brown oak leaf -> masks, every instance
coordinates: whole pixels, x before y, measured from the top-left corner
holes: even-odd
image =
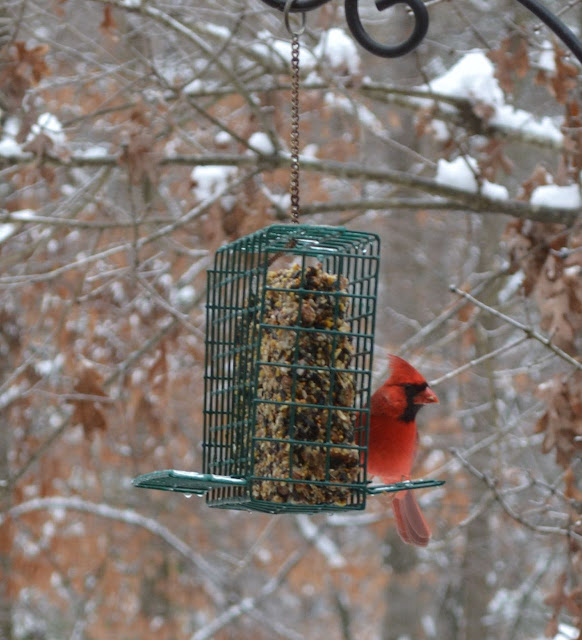
[[[495,65],[496,70],[495,75],[502,89],[509,93],[514,90],[514,77],[523,78],[529,70],[530,66],[527,46],[523,37],[517,37],[508,37],[503,40],[498,48],[489,52],[487,56]]]
[[[3,89],[3,95],[9,109],[16,109],[20,104],[24,96],[29,88],[38,84],[42,78],[50,73],[45,57],[49,50],[48,45],[43,44],[34,46],[28,49],[25,42],[16,41],[12,46],[0,53],[0,85]]]
[[[91,438],[96,431],[104,431],[107,426],[102,404],[98,399],[100,397],[107,397],[102,387],[102,380],[96,371],[89,367],[84,367],[81,372],[74,387],[75,393],[81,396],[88,396],[73,399],[74,412],[72,418],[73,424],[81,424],[86,438]]]
[[[582,374],[569,377],[556,377],[540,386],[537,391],[546,402],[546,411],[537,422],[535,430],[538,434],[542,432],[546,435],[542,444],[542,453],[549,453],[555,450],[557,462],[565,469],[570,466],[575,455],[582,450]]]

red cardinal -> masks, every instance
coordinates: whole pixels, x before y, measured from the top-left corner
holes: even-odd
[[[424,404],[438,403],[438,399],[430,388],[424,377],[406,361],[394,355],[388,355],[391,375],[381,387],[372,395],[370,405],[370,423],[368,453],[368,475],[378,476],[386,484],[410,479],[411,470],[415,456],[418,438],[415,417]],[[404,542],[421,546],[427,545],[431,535],[429,527],[421,512],[413,491],[396,492],[392,505],[399,534]]]

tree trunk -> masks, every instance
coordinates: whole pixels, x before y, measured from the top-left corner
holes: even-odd
[[[0,639],[5,640],[12,640],[12,609],[10,588],[11,574],[10,552],[12,545],[12,529],[11,518],[1,521],[0,528]],[[8,460],[8,446],[9,432],[4,421],[0,419],[0,441],[0,518],[6,513],[11,504],[11,487]]]
[[[492,594],[492,587],[488,585],[486,577],[491,568],[492,553],[489,520],[491,512],[489,508],[469,523],[466,529],[466,545],[461,567],[460,598],[462,610],[460,640],[485,640],[488,636],[488,629],[484,621]],[[473,430],[475,442],[488,435],[499,426],[499,418],[497,414],[493,373],[494,365],[490,359],[475,369],[475,373],[488,382],[488,389],[483,391],[483,397],[489,396],[490,407],[475,424]],[[482,241],[478,269],[482,272],[495,254],[497,239],[500,233],[499,221],[482,221],[481,237]],[[498,321],[491,316],[484,314],[476,327],[475,356],[479,357],[489,352],[496,346],[491,343],[490,336]],[[481,480],[469,476],[467,489],[473,506],[478,503],[487,489]],[[482,451],[471,458],[471,463],[481,470],[491,467],[490,451]],[[497,280],[497,285],[490,289],[482,296],[483,302],[495,306],[501,281]]]
[[[385,560],[385,564],[390,566],[392,574],[386,589],[386,611],[381,636],[382,640],[397,640],[404,637],[413,638],[422,638],[421,616],[419,616],[419,600],[421,595],[416,581],[418,558],[415,547],[402,543],[395,529],[390,530],[387,541],[390,547],[390,551]]]

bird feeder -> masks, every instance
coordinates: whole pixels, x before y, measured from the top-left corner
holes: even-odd
[[[271,513],[364,510],[367,494],[440,485],[441,481],[427,480],[370,487],[366,475],[367,441],[380,243],[377,234],[334,227],[290,224],[271,226],[219,248],[207,282],[203,473],[164,469],[135,478],[135,486],[204,495],[210,507],[261,511]]]

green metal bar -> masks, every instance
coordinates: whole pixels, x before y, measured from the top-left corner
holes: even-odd
[[[254,400],[254,404],[260,404],[262,403],[267,404],[296,406],[302,408],[302,407],[318,409],[328,409],[328,408],[360,413],[361,409],[353,407],[346,407],[342,405],[325,405],[312,403],[300,402],[290,400],[280,401],[261,398]]]
[[[218,250],[207,280],[214,285],[207,302],[206,389],[210,397],[205,400],[205,460],[212,463],[212,470],[233,473],[254,480],[255,445],[266,442],[276,447],[289,445],[289,458],[285,473],[294,474],[294,447],[307,447],[324,453],[321,481],[295,477],[295,484],[348,489],[346,504],[306,504],[277,503],[253,499],[250,485],[213,487],[207,497],[210,506],[280,513],[287,511],[308,513],[364,508],[367,491],[365,460],[367,456],[366,432],[369,415],[374,318],[377,284],[379,239],[377,235],[332,227],[313,227],[305,225],[274,225],[228,244]],[[291,401],[258,399],[258,375],[261,367],[277,367],[288,372],[292,379]],[[256,437],[257,409],[261,403],[289,408],[288,432],[284,438]],[[266,292],[291,294],[297,298],[297,320],[293,326],[274,326],[264,321]],[[292,362],[270,362],[260,358],[262,337],[275,328],[278,332],[295,330]],[[299,261],[301,273],[298,289],[265,285],[270,261],[281,253]],[[297,395],[300,368],[307,373],[319,372],[330,378],[326,405],[298,402]],[[323,442],[296,439],[295,420],[299,411],[328,411]],[[301,326],[306,296],[325,296],[327,305],[331,305],[333,330]],[[300,345],[311,335],[319,335],[331,351],[329,366],[299,365]],[[333,480],[331,450],[353,451],[358,464],[357,482],[341,483]],[[332,292],[306,288],[304,277],[308,266],[314,259],[321,263],[321,270],[337,275]],[[356,434],[354,442],[333,444],[331,440],[338,410],[347,413]],[[354,380],[354,406],[335,405],[341,375]],[[335,351],[346,339],[350,340],[352,353],[349,370],[338,367]],[[261,476],[256,481],[277,483],[284,479]],[[338,330],[340,316],[349,325],[349,331]],[[347,291],[341,290],[342,275],[347,278]],[[349,428],[349,423],[342,422],[341,430]]]
[[[324,442],[320,441],[294,439],[291,442],[295,444],[304,445],[315,448],[336,448],[341,449],[361,451],[362,447],[358,445],[354,444],[333,443],[329,441]],[[262,437],[257,436],[255,439],[257,441],[274,442],[283,444],[287,444],[291,441],[288,438]],[[306,482],[306,480],[302,480],[302,482]]]
[[[369,338],[370,334],[360,334],[351,332],[347,333],[343,331],[328,329],[322,329],[307,327],[302,327],[301,330],[305,333],[316,333],[328,335],[335,335],[356,337],[359,336],[363,338]],[[266,323],[258,323],[258,326],[262,329],[268,328],[286,331],[293,331],[297,329],[297,327],[292,326],[274,325]]]
[[[275,478],[272,476],[252,476],[248,479],[249,482],[258,481],[270,481],[283,482],[287,484],[308,484],[323,487],[334,487],[341,488],[360,489],[362,488],[360,483],[348,483],[336,482],[328,480],[324,480],[320,481],[316,480],[311,480],[307,481],[304,479],[298,479],[290,477],[280,478]]]
[[[136,487],[202,495],[212,488],[230,486],[244,487],[248,484],[246,479],[214,474],[207,474],[170,469],[165,470],[156,471],[138,476],[132,480],[132,484]]]
[[[405,490],[412,490],[436,487],[444,485],[446,481],[438,480],[434,480],[423,480],[405,481],[391,484],[377,485],[372,485],[367,487],[368,494],[373,495],[377,495],[383,493],[395,492]]]

